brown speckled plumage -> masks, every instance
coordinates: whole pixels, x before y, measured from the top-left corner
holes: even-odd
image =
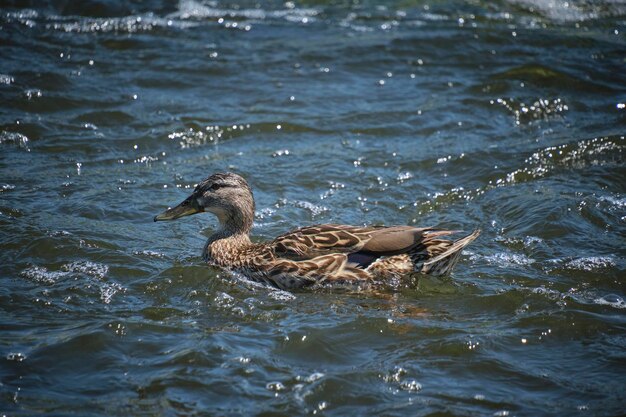
[[[250,187],[241,176],[231,173],[218,173],[212,175],[198,185],[190,197],[179,205],[155,217],[155,220],[170,220],[203,211],[208,211],[216,215],[220,223],[220,229],[209,238],[203,250],[203,257],[208,263],[239,272],[253,279],[284,289],[330,284],[363,284],[395,282],[404,276],[415,272],[437,275],[448,275],[458,261],[461,251],[479,235],[478,230],[463,238],[455,241],[441,238],[455,232],[430,228],[417,228],[409,226],[394,226],[390,227],[374,226],[365,227],[331,224],[314,225],[294,230],[265,243],[252,243],[249,238],[254,216],[254,200]]]

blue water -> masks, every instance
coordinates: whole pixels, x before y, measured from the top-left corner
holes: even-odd
[[[110,1],[13,1],[0,5],[0,415],[253,415],[518,416],[563,415],[616,416],[626,412],[626,285],[626,167],[624,160],[626,124],[626,6],[619,1],[454,1],[332,2]],[[151,217],[186,197],[202,178],[225,169],[244,175],[253,187],[257,205],[253,240],[261,241],[301,226],[318,223],[407,224],[484,232],[468,247],[450,279],[420,277],[417,285],[373,291],[277,291],[202,263],[200,250],[217,223],[208,213],[166,223],[153,223]]]

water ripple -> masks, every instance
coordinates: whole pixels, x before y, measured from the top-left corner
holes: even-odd
[[[387,2],[153,0],[117,2],[91,1],[10,2],[0,10],[0,328],[2,412],[8,415],[54,414],[103,415],[256,415],[566,415],[582,413],[611,416],[623,414],[624,302],[626,191],[624,164],[624,4],[611,0]],[[205,264],[201,258],[202,246],[219,225],[209,212],[157,225],[152,216],[189,195],[196,183],[213,172],[227,170],[243,174],[253,187],[257,206],[251,240],[258,242],[313,223],[412,224],[459,230],[482,228],[482,234],[463,254],[451,277],[414,276],[390,287],[313,288],[291,294]]]

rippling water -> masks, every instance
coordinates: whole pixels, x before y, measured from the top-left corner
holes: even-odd
[[[622,1],[551,0],[467,1],[326,2],[110,1],[7,1],[0,10],[0,413],[10,415],[302,415],[619,415],[626,411],[626,284],[626,167],[624,160],[626,125],[626,7]],[[152,216],[184,198],[197,181],[218,170],[233,170],[249,178],[258,202],[253,239],[267,239],[298,226],[323,222],[432,225],[463,230],[484,229],[448,280],[422,277],[418,286],[372,293],[275,291],[202,264],[198,254],[216,224],[208,214],[164,224],[152,223]]]

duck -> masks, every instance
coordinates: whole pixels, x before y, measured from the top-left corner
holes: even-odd
[[[184,201],[154,217],[154,221],[169,221],[206,211],[217,217],[220,226],[208,239],[203,248],[202,258],[210,265],[239,273],[252,280],[284,290],[342,284],[347,285],[366,286],[397,282],[405,276],[419,274],[438,276],[448,276],[459,260],[462,250],[479,236],[480,229],[455,241],[443,238],[458,232],[430,227],[416,227],[404,225],[388,226],[355,226],[339,224],[320,224],[305,226],[288,232],[268,241],[257,243],[251,241],[250,236],[254,221],[255,203],[251,187],[242,176],[231,172],[218,172],[201,181]]]

